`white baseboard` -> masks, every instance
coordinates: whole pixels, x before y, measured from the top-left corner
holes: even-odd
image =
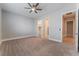
[[[28,36],[23,36],[10,38],[4,39],[3,38],[0,42],[0,44],[4,41],[12,40],[24,38],[32,37],[36,37],[36,35],[26,35]],[[54,38],[50,38],[48,39],[54,41],[59,42],[63,42],[61,40],[53,39]]]
[[[54,41],[59,42],[63,42],[61,40],[53,39],[54,38],[50,38],[48,39]]]
[[[4,39],[0,40],[3,42],[4,41],[12,40],[24,38],[33,37],[37,36],[35,35],[26,35],[28,36],[24,36],[16,37]]]

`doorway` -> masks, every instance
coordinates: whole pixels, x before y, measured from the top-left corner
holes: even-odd
[[[73,37],[73,21],[67,21],[67,36],[72,37]]]
[[[37,29],[38,37],[45,39],[48,39],[49,31],[49,27],[48,23],[49,25],[49,20],[47,16],[44,20],[38,20],[37,23]]]
[[[43,30],[44,36],[45,37],[43,38],[48,39],[49,31],[49,27],[48,22],[49,24],[48,19],[49,18],[46,18],[43,23],[44,27],[43,25],[44,32]]]
[[[63,15],[63,26],[62,30],[63,28],[62,32],[63,30],[62,34],[63,38],[62,36],[63,40],[63,43],[70,45],[74,45],[75,43],[75,26],[76,28],[75,23],[75,12],[70,12]]]

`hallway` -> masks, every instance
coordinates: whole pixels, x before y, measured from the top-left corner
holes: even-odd
[[[75,45],[75,39],[72,37],[64,37],[63,42],[64,43],[70,45]]]

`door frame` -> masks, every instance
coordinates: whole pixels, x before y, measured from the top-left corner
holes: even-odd
[[[44,28],[44,35],[47,40],[49,38],[49,17],[48,16],[44,19],[43,25],[45,26],[43,28]],[[45,35],[45,30],[48,33]],[[47,22],[47,26],[46,26],[46,22]],[[46,29],[46,27],[48,26],[48,28]],[[46,30],[45,29],[46,29]],[[47,37],[46,37],[47,36]]]
[[[64,26],[66,27],[65,31],[67,31],[67,21],[73,21],[73,33],[74,33],[73,36],[75,38],[75,32],[76,32],[76,13],[75,12],[72,12],[72,13],[75,13],[73,15],[71,15],[72,18],[69,19],[67,20],[68,17],[65,15],[70,12],[68,12],[64,14],[63,14],[63,16],[62,16],[62,41],[63,41],[64,33],[63,32],[64,32]],[[72,19],[72,20],[69,20]],[[75,15],[73,16],[73,15]],[[65,17],[66,17],[66,18]],[[74,19],[73,19],[74,18]]]
[[[48,16],[43,19],[41,20],[36,20],[36,29],[37,35],[39,38],[39,33],[38,29],[39,25],[38,27],[38,22],[41,21],[40,25],[42,28],[42,34],[41,38],[44,38],[49,39],[49,36],[48,34],[47,36],[46,38],[45,31],[45,22],[48,21],[48,28],[49,28],[49,17]],[[49,33],[49,29],[48,32],[49,35]]]
[[[74,32],[75,43],[75,48],[77,52],[78,50],[78,40],[77,29],[77,25],[79,25],[75,23],[79,20],[78,19],[78,11],[79,10],[76,9],[72,10],[65,12],[62,14],[62,19],[61,17],[62,21],[62,26],[61,33],[62,43],[63,41],[63,17],[66,13],[73,12],[71,13],[75,12],[75,22],[74,21],[75,25],[75,29],[74,27],[75,31],[74,29],[75,33]]]

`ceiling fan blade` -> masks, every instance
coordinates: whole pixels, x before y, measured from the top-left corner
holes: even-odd
[[[31,7],[33,6],[29,3],[27,4]]]
[[[26,9],[30,9],[32,8],[24,7]]]
[[[38,3],[34,6],[36,7],[40,4]]]
[[[35,13],[39,13],[36,11],[35,9]]]
[[[28,12],[31,13],[33,11],[31,10]]]
[[[40,10],[41,11],[43,9],[37,9],[35,10]]]

